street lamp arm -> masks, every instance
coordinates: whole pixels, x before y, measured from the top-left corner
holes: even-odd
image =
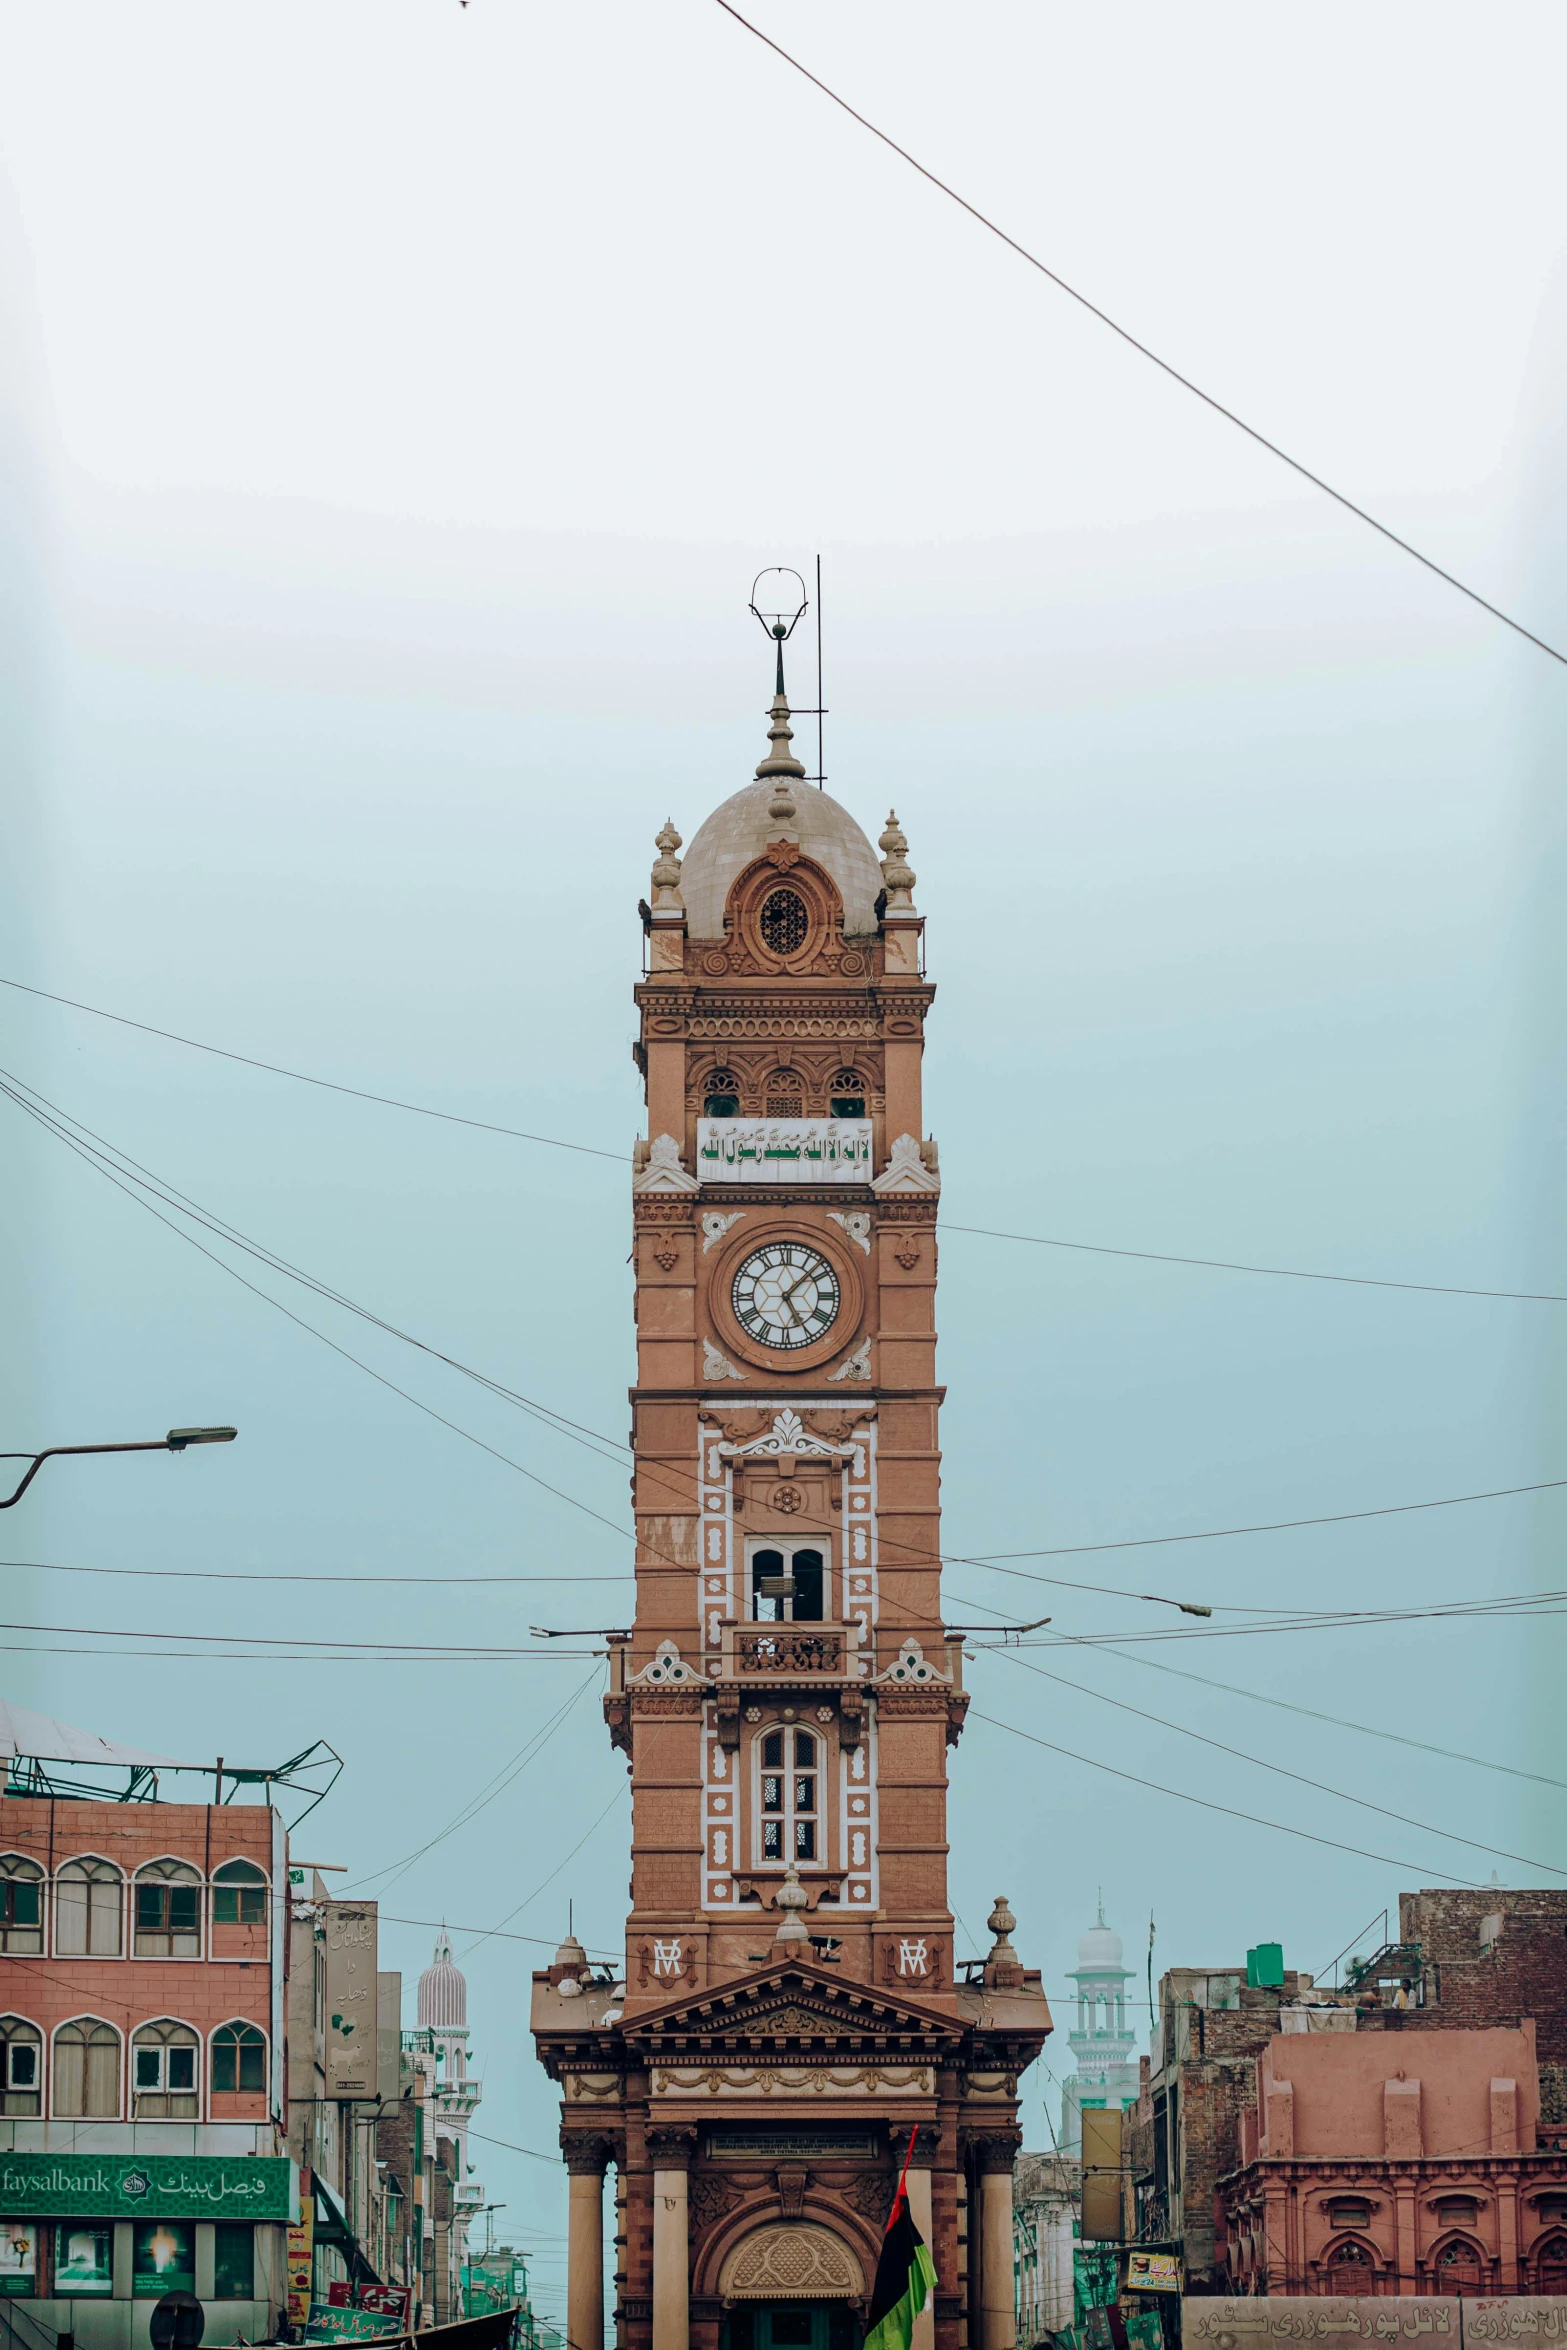
[[[12,1507],[20,1500],[46,1460],[53,1457],[163,1450],[181,1453],[191,1445],[230,1442],[238,1436],[235,1427],[223,1426],[172,1429],[161,1439],[108,1444],[65,1445],[46,1448],[34,1455],[19,1453],[0,1454],[0,1458],[28,1460],[29,1465],[15,1490],[0,1502],[0,1510]]]

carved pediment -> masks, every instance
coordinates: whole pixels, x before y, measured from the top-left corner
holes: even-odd
[[[778,2035],[814,2036],[823,2033],[836,2036],[836,2020],[796,2004],[752,2013],[744,2026],[747,2031]]]
[[[721,1990],[709,1990],[696,1997],[678,1997],[626,2025],[627,2039],[666,2042],[673,2038],[692,2043],[741,2043],[753,2036],[809,2036],[839,2045],[870,2037],[883,2044],[903,2040],[957,2042],[964,2028],[946,2015],[875,1986],[802,1961],[792,1961]]]

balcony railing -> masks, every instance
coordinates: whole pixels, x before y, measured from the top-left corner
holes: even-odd
[[[857,1622],[747,1623],[726,1620],[721,1627],[720,1680],[860,1679],[867,1668],[860,1655],[861,1626]]]

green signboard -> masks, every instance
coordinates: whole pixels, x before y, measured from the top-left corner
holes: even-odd
[[[296,2167],[284,2157],[131,2156],[0,2153],[0,2213],[30,2216],[77,2215],[94,2218],[225,2219],[260,2221],[298,2221],[298,2188]]]

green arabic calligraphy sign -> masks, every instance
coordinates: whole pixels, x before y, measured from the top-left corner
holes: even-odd
[[[234,2158],[10,2153],[0,2155],[0,2213],[21,2216],[216,2218],[287,2222],[298,2218],[298,2192],[294,2164],[282,2157],[239,2156]]]

